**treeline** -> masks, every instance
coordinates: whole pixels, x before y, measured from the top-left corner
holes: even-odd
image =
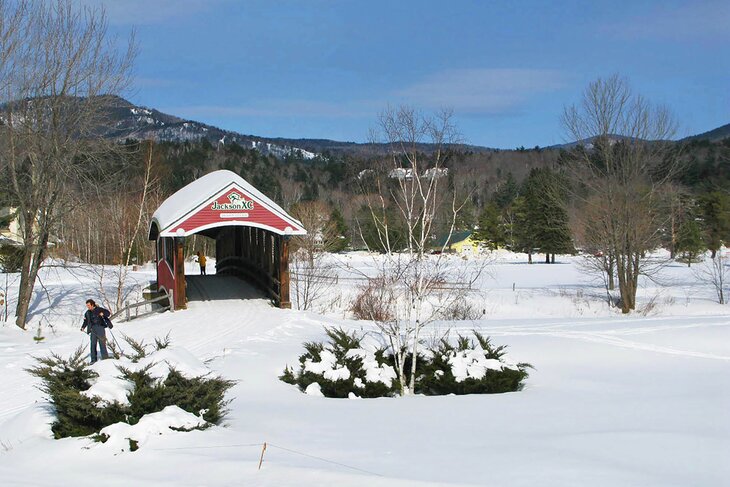
[[[446,159],[448,183],[443,190],[467,199],[457,219],[456,231],[473,230],[475,238],[490,248],[504,248],[528,254],[530,262],[534,253],[546,254],[545,261],[554,261],[554,255],[576,252],[576,247],[596,254],[599,250],[586,245],[575,220],[580,208],[564,166],[571,153],[565,149],[532,149],[489,153],[451,152]],[[358,158],[349,155],[325,153],[313,159],[306,159],[296,152],[282,159],[234,143],[216,146],[205,140],[193,142],[162,142],[153,145],[153,182],[145,213],[145,226],[155,208],[169,195],[210,171],[224,169],[236,172],[289,211],[304,202],[322,202],[350,248],[380,249],[376,229],[364,201],[365,195],[373,190],[371,172],[378,168],[378,157]],[[673,190],[664,203],[671,222],[657,234],[657,243],[675,253],[688,254],[690,262],[704,247],[716,251],[720,242],[730,240],[725,236],[730,182],[730,139],[722,142],[695,141],[676,145],[677,156],[681,162],[681,169],[673,178]],[[112,193],[95,195],[96,201],[87,201],[63,223],[60,235],[71,253],[86,261],[98,263],[118,263],[121,236],[138,205],[147,152],[138,141],[124,143],[129,161],[110,165],[112,177],[119,182]],[[152,248],[141,233],[134,244],[133,262],[151,259]],[[395,249],[407,245],[398,229],[397,208],[390,208]],[[448,208],[444,208],[435,226],[434,241],[448,231]]]
[[[371,189],[367,173],[378,166],[378,157],[359,158],[350,155],[325,153],[313,159],[306,159],[296,152],[282,159],[234,143],[216,146],[205,140],[180,142],[142,143],[130,140],[104,164],[104,190],[78,192],[83,196],[61,220],[54,239],[60,244],[56,252],[91,263],[117,264],[125,259],[128,240],[132,239],[131,263],[140,263],[152,259],[154,250],[145,238],[151,214],[167,196],[212,170],[227,169],[240,175],[289,211],[302,202],[323,202],[341,234],[340,240],[355,248],[379,249],[377,234],[363,197]],[[530,262],[534,253],[544,254],[547,262],[554,260],[554,254],[573,253],[577,247],[590,252],[600,252],[585,246],[574,220],[581,207],[571,195],[570,181],[562,167],[572,152],[565,149],[532,149],[484,153],[452,150],[446,159],[448,186],[444,191],[456,192],[467,200],[457,219],[457,231],[472,230],[474,238],[490,248],[504,248],[528,254]],[[730,139],[721,142],[695,141],[675,144],[682,168],[673,179],[673,190],[664,203],[671,222],[658,233],[658,244],[692,261],[703,249],[717,250],[721,242],[730,240],[727,235],[730,179]],[[145,185],[144,176],[148,163],[152,171],[143,213],[143,230],[132,237]],[[442,220],[435,225],[434,241],[449,230],[445,210]],[[394,248],[405,247],[405,242],[394,228]],[[392,220],[397,228],[396,208],[392,208]],[[5,204],[12,205],[11,197],[4,195]]]

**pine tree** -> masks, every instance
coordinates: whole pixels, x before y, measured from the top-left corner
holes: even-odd
[[[703,237],[708,249],[712,252],[712,258],[714,259],[717,252],[724,243],[730,243],[730,195],[719,191],[714,191],[700,196],[700,207],[703,221],[704,233]]]
[[[697,221],[693,218],[689,218],[681,224],[678,234],[677,245],[677,251],[681,253],[687,262],[688,268],[706,248],[702,238],[700,227]]]
[[[567,195],[563,183],[558,175],[548,169],[538,169],[531,171],[526,181],[523,191],[525,199],[526,212],[533,244],[542,252],[546,254],[546,263],[550,263],[550,255],[574,252],[571,233],[568,225],[569,219],[566,207]]]
[[[508,207],[517,197],[519,193],[519,187],[511,172],[509,172],[506,179],[496,190],[492,198],[493,202],[501,209]]]
[[[512,250],[516,252],[523,252],[528,254],[528,262],[532,264],[532,254],[536,244],[534,237],[534,226],[529,214],[527,201],[523,196],[519,196],[513,202],[511,207],[514,220],[512,224]]]
[[[476,240],[482,242],[490,249],[495,249],[504,246],[506,242],[505,237],[505,233],[504,222],[499,207],[494,203],[488,203],[485,207],[480,215],[478,223],[479,227],[471,236]]]
[[[332,245],[331,251],[336,252],[342,251],[349,246],[350,242],[349,233],[349,229],[340,210],[335,207],[330,214],[330,222],[336,232],[338,239],[336,243]]]

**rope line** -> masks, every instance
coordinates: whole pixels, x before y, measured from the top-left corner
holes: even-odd
[[[380,477],[384,477],[383,475],[357,467],[352,466],[320,457],[301,452],[267,442],[267,446],[276,448],[293,453],[328,463],[351,469]]]
[[[267,442],[266,443],[267,447],[271,447],[313,459],[342,467],[372,475],[380,477],[384,477],[383,475],[364,469],[310,454],[288,448]],[[205,449],[241,447],[262,447],[264,443],[253,443],[251,444],[216,445],[210,446],[173,447],[171,448],[156,448],[152,450],[159,451],[182,450]]]
[[[238,447],[254,447],[252,446],[261,447],[264,443],[254,443],[252,444],[242,444],[224,445],[202,446],[181,447],[163,448],[158,448],[152,449],[157,451],[178,450],[201,449],[225,448]]]

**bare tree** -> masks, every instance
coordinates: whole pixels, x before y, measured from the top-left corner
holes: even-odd
[[[713,258],[704,260],[706,261],[698,267],[695,267],[694,273],[696,278],[701,282],[710,285],[714,288],[719,304],[726,304],[726,299],[725,288],[730,282],[730,261],[727,250],[723,253],[722,248]]]
[[[569,136],[579,142],[566,166],[576,181],[576,200],[590,215],[591,228],[583,234],[591,234],[596,244],[612,259],[620,294],[622,312],[627,313],[635,309],[639,275],[646,275],[656,267],[649,258],[649,252],[658,246],[660,232],[667,222],[667,215],[659,210],[662,192],[679,167],[671,139],[675,131],[675,123],[667,108],[654,106],[641,96],[633,93],[626,81],[616,76],[605,79],[599,79],[588,86],[579,105],[565,108],[562,122]]]
[[[18,209],[24,246],[24,254],[15,323],[24,329],[34,286],[40,266],[46,255],[50,239],[58,227],[60,216],[69,211],[79,192],[106,184],[109,178],[99,161],[115,146],[103,143],[96,134],[116,99],[110,95],[121,93],[128,85],[130,68],[136,53],[131,37],[126,48],[119,51],[107,32],[106,14],[103,9],[77,8],[72,0],[59,0],[47,3],[0,0],[0,49],[0,95],[1,117],[0,183]]]
[[[102,280],[100,288],[110,310],[116,311],[121,308],[125,299],[125,290],[133,251],[141,246],[145,246],[145,242],[140,241],[140,231],[144,225],[149,223],[154,208],[149,205],[151,195],[158,190],[159,181],[153,170],[153,160],[154,144],[151,140],[143,143],[144,149],[142,174],[137,178],[132,178],[119,188],[125,191],[99,198],[108,210],[108,217],[105,224],[110,225],[116,252],[115,258],[116,268],[112,270],[115,282],[115,294],[113,301],[106,297]]]
[[[335,225],[330,219],[331,210],[325,203],[318,201],[300,203],[292,207],[291,212],[293,216],[299,220],[308,231],[307,235],[293,237],[292,242],[292,257],[291,262],[292,282],[297,308],[301,310],[311,309],[315,304],[325,297],[335,283],[337,277],[335,265],[328,256],[328,252],[334,249],[339,239]]]
[[[414,392],[422,328],[441,317],[443,311],[466,292],[479,275],[475,271],[464,284],[465,273],[443,253],[454,230],[458,213],[469,197],[459,199],[454,191],[449,192],[447,173],[448,146],[459,141],[450,112],[445,110],[433,117],[425,116],[409,106],[386,110],[380,117],[379,130],[373,137],[388,144],[390,153],[373,173],[374,177],[366,202],[378,247],[384,254],[379,261],[377,276],[364,276],[370,281],[364,291],[374,296],[361,299],[365,311],[371,310],[370,316],[386,339],[393,353],[402,395]],[[449,218],[442,225],[448,234],[441,253],[429,255],[438,225],[437,216],[442,205],[447,205]],[[446,286],[450,279],[459,281],[458,285]],[[410,355],[410,370],[405,369]]]

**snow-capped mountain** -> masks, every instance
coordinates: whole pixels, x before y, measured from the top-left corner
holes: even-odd
[[[278,157],[284,157],[291,154],[296,154],[305,159],[312,159],[316,157],[317,153],[287,144],[277,143],[265,138],[224,130],[217,127],[163,113],[155,109],[135,105],[120,97],[110,97],[107,120],[99,130],[102,136],[122,141],[128,139],[182,142],[181,141],[206,139],[213,144],[224,144],[236,143],[244,147],[254,148],[265,154],[272,154]]]

